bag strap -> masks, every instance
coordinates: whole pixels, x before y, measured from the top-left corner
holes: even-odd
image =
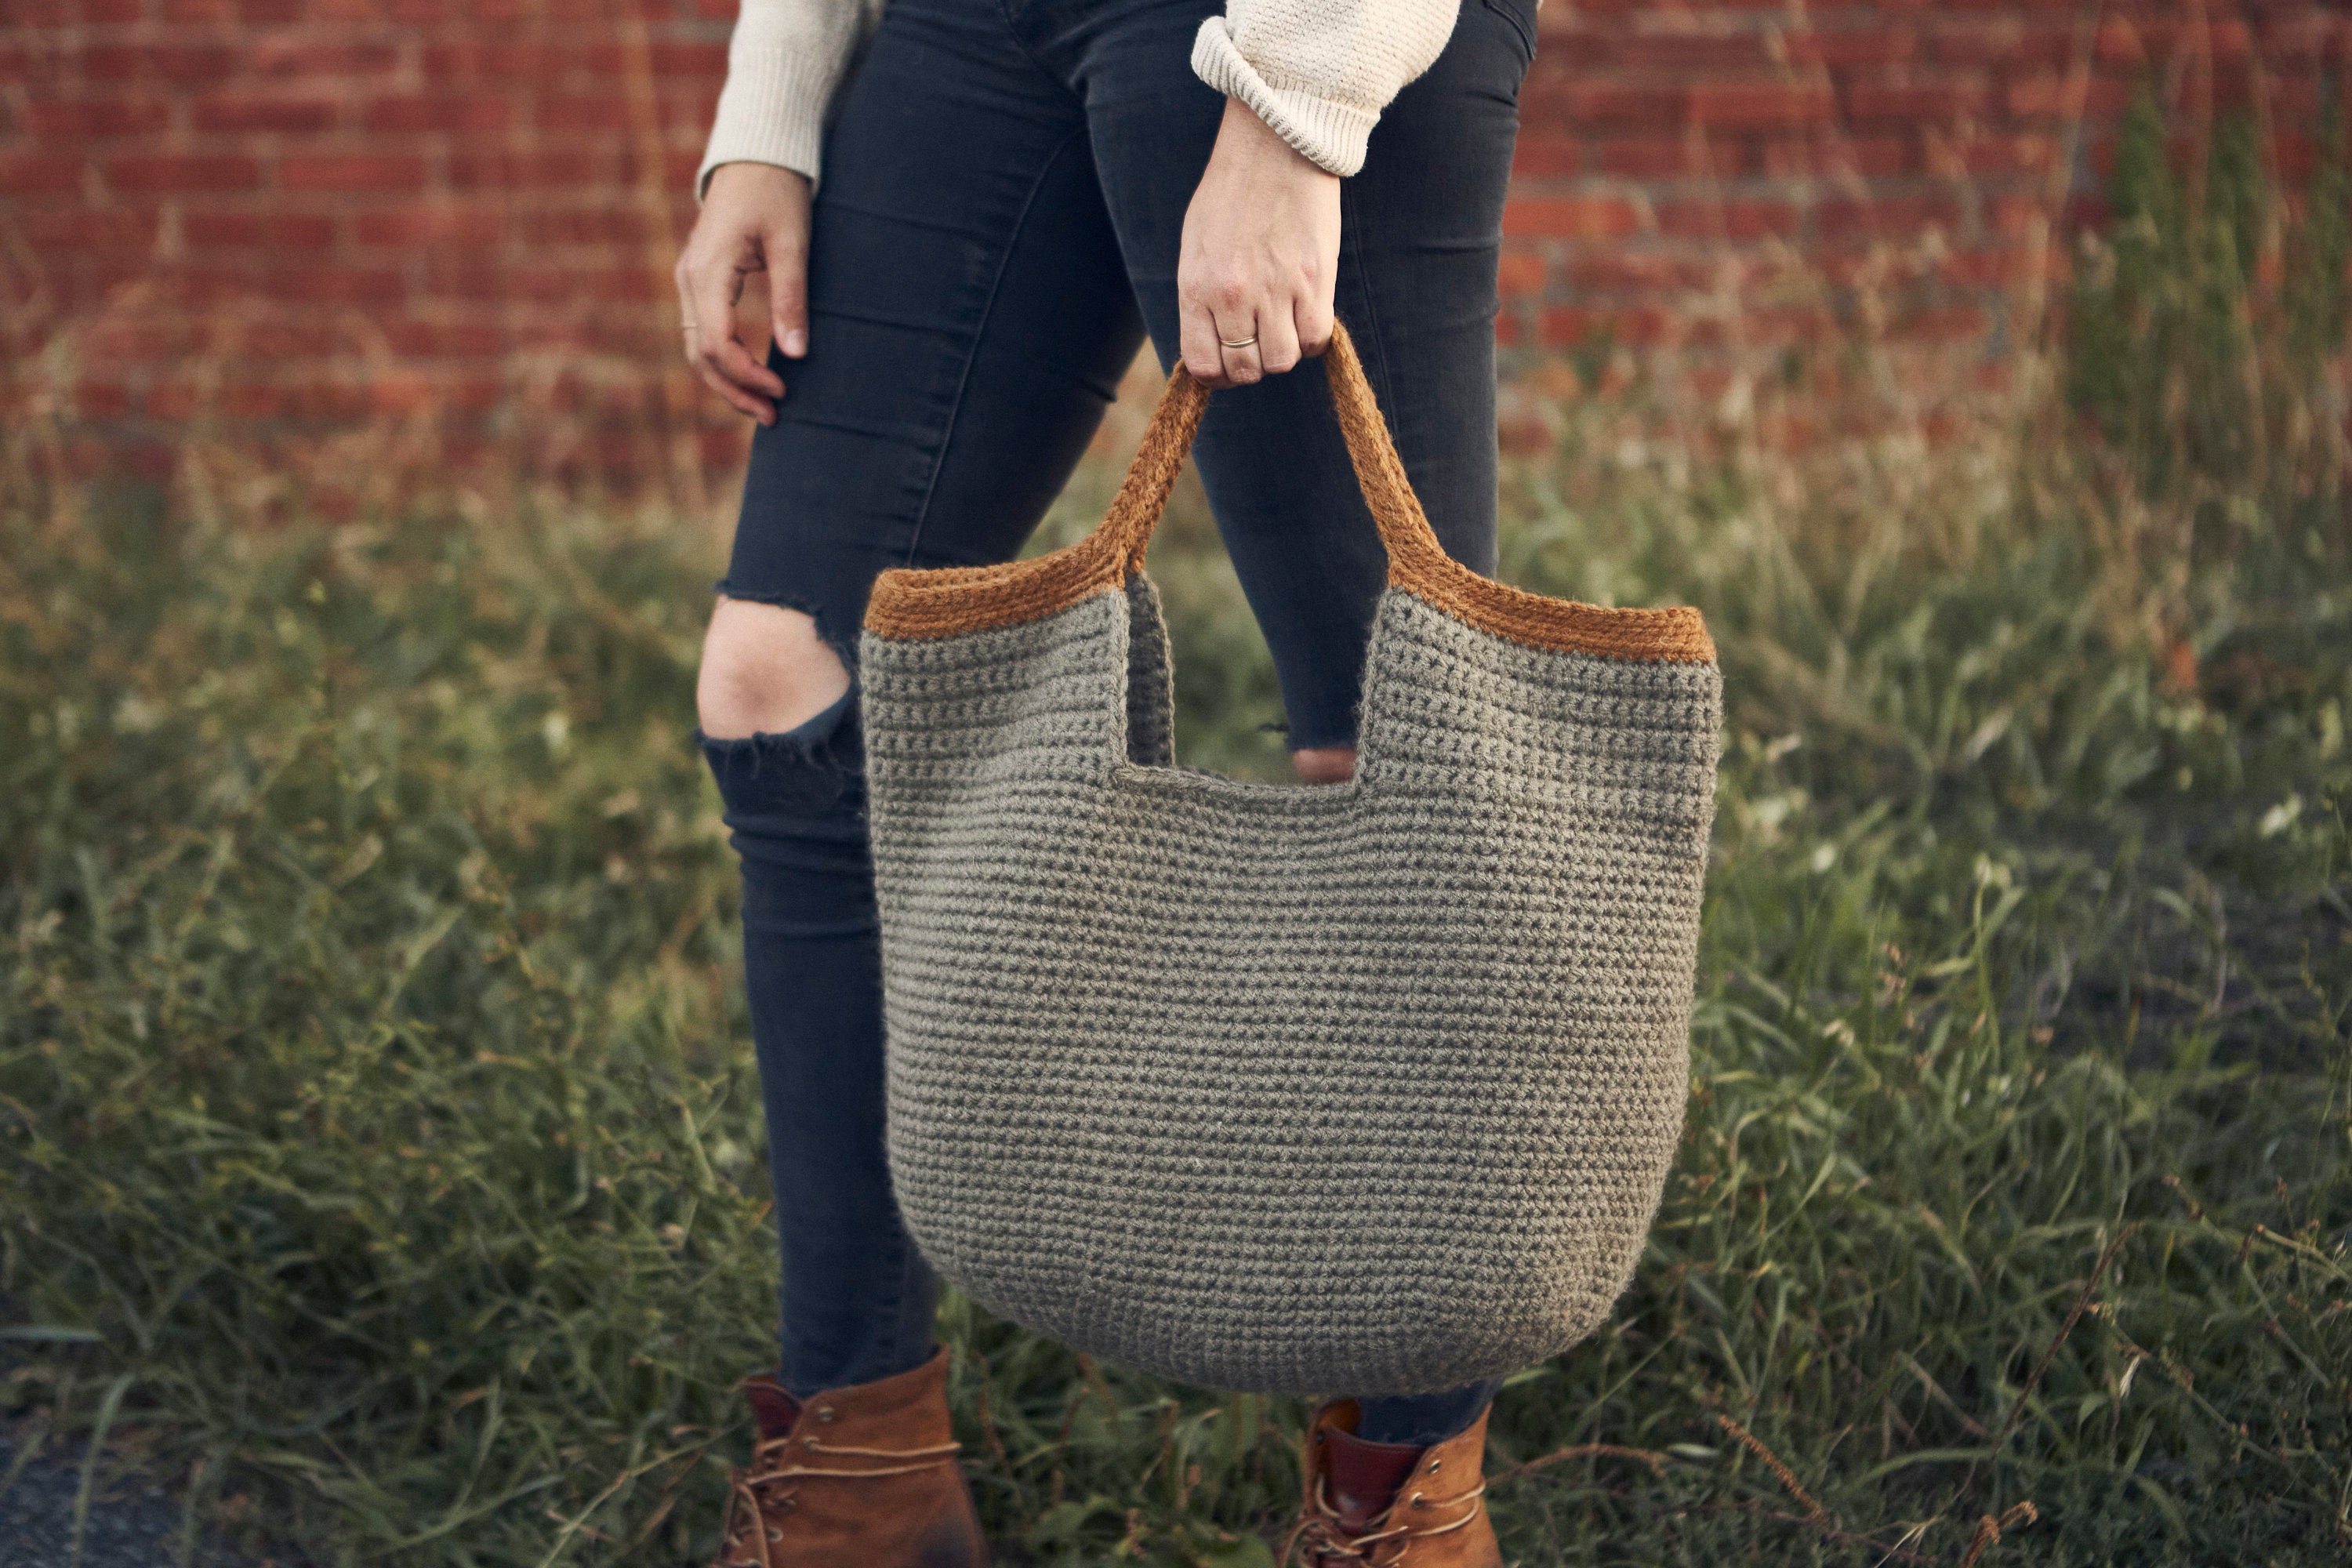
[[[1716,652],[1697,610],[1687,607],[1615,608],[1545,597],[1480,576],[1444,552],[1412,489],[1348,332],[1338,322],[1323,359],[1332,399],[1358,483],[1389,555],[1388,583],[1481,630],[1534,647],[1643,661],[1712,662]],[[1045,555],[992,565],[885,571],[875,584],[864,622],[868,632],[893,639],[936,639],[1034,621],[1101,592],[1118,590],[1143,567],[1146,551],[1196,434],[1210,395],[1180,363],[1154,409],[1142,442],[1103,521],[1081,541]]]
[[[1335,321],[1332,339],[1323,357],[1327,379],[1358,483],[1390,556],[1391,583],[1408,584],[1427,575],[1431,560],[1446,558],[1413,491],[1347,330]],[[1180,362],[1153,412],[1137,454],[1096,535],[1102,548],[1116,554],[1129,573],[1141,571],[1148,547],[1194,438],[1210,394]]]

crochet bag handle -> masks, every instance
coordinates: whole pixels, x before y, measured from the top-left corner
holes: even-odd
[[[1447,560],[1413,491],[1345,325],[1334,321],[1332,338],[1322,360],[1343,437],[1360,487],[1389,554],[1391,583],[1405,586],[1427,579],[1436,565]],[[1180,362],[1152,414],[1139,448],[1092,542],[1118,552],[1128,573],[1141,571],[1147,549],[1195,436],[1210,394]]]
[[[1333,402],[1360,488],[1390,557],[1387,582],[1483,630],[1538,648],[1629,658],[1701,662],[1713,660],[1716,651],[1696,609],[1603,607],[1536,595],[1482,576],[1445,554],[1415,496],[1345,327],[1336,323],[1324,360]],[[890,570],[880,574],[869,600],[865,623],[867,631],[887,637],[923,639],[963,635],[1033,620],[1063,610],[1096,593],[1118,590],[1143,567],[1146,550],[1196,432],[1210,394],[1180,363],[1154,409],[1143,441],[1103,522],[1077,542],[1043,556],[982,566]]]

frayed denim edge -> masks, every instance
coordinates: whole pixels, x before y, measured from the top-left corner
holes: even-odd
[[[852,679],[854,689],[857,669],[857,639],[855,635],[845,640],[832,625],[828,612],[814,602],[802,596],[785,593],[743,590],[732,584],[731,579],[722,578],[712,585],[713,594],[732,600],[772,605],[807,615],[815,626],[820,640],[839,658]]]

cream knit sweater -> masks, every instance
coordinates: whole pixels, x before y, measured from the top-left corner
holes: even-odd
[[[1432,64],[1451,37],[1459,0],[1227,0],[1226,15],[1206,18],[1196,35],[1191,68],[1208,87],[1244,103],[1302,154],[1336,175],[1351,175],[1362,165],[1369,132],[1393,95]],[[874,29],[886,0],[743,0],[730,49],[730,67],[696,188],[706,191],[712,170],[728,162],[762,162],[819,177],[823,129],[835,92]]]

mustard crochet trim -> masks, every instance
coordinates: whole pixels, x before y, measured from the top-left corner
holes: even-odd
[[[1531,647],[1631,660],[1704,663],[1717,653],[1698,611],[1692,607],[1610,608],[1532,594],[1482,576],[1445,555],[1415,497],[1345,327],[1337,326],[1324,363],[1351,463],[1390,557],[1389,583],[1480,630]],[[1097,593],[1117,590],[1142,566],[1146,549],[1195,436],[1209,394],[1180,363],[1160,398],[1134,461],[1103,522],[1084,540],[1044,556],[998,565],[885,572],[873,589],[864,625],[877,636],[904,640],[935,639],[1027,623],[1061,611]]]

